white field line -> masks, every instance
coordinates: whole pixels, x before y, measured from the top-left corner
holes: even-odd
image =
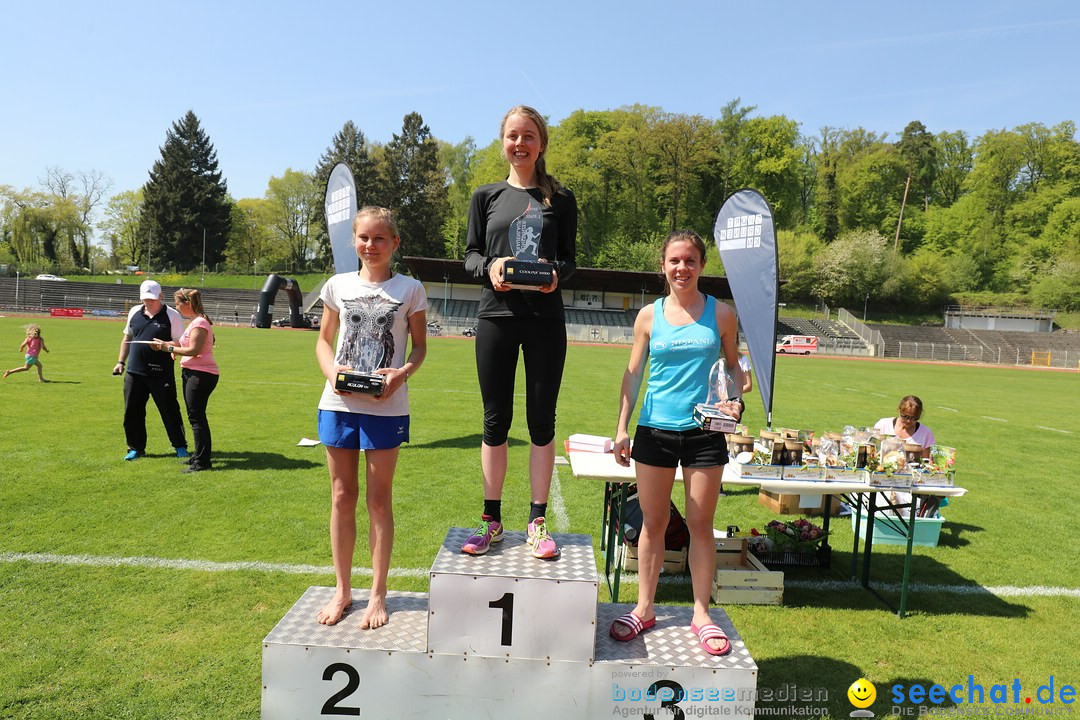
[[[938,410],[939,409],[951,412],[960,412],[956,409],[955,409],[948,407],[942,406],[938,406]]]
[[[253,561],[223,562],[183,559],[170,559],[140,556],[136,557],[115,557],[84,555],[64,555],[44,553],[19,553],[0,553],[0,562],[10,563],[21,562],[97,567],[136,567],[177,570],[191,570],[207,572],[230,572],[241,571],[309,575],[334,575],[334,568],[330,565],[322,566],[299,564],[272,563]],[[430,572],[426,569],[392,568],[389,572],[390,577],[424,577]],[[353,567],[354,575],[371,576],[371,568]]]
[[[1044,426],[1036,425],[1035,428],[1061,433],[1068,434],[1072,434],[1072,431],[1068,430],[1053,428]]]
[[[963,595],[993,595],[999,597],[1070,597],[1080,599],[1080,588],[1037,586],[1024,587],[1012,586],[987,587],[975,585],[940,585],[912,582],[908,586],[910,591]],[[861,583],[857,581],[833,580],[820,581],[800,580],[785,580],[785,588],[791,588],[821,591],[849,591],[861,588]],[[660,584],[673,585],[690,585],[691,579],[689,574],[670,575],[662,574],[659,579]],[[898,592],[902,589],[900,583],[874,583],[875,589]],[[623,581],[636,581],[637,574],[624,572],[621,577]]]
[[[561,493],[561,486],[557,467],[553,467],[549,494],[550,510],[554,515],[554,531],[561,531],[565,532],[570,526],[570,520],[566,508],[564,499]]]
[[[11,563],[25,562],[39,564],[96,567],[141,567],[157,569],[188,570],[207,572],[226,572],[247,571],[251,572],[333,576],[333,566],[256,562],[215,562],[202,560],[170,559],[147,557],[118,557],[5,552],[0,554],[0,562]],[[1080,598],[1080,588],[1037,586],[1022,587],[1016,586],[985,587],[974,585],[936,585],[912,582],[908,588],[915,592],[929,592],[962,595],[993,595],[999,597],[1067,597]],[[822,581],[787,580],[784,587],[822,591],[848,591],[862,587],[859,582],[838,580]],[[425,578],[429,573],[428,568],[392,568],[389,573],[391,577]],[[660,583],[670,585],[690,585],[690,575],[678,575],[660,575]],[[874,586],[887,591],[900,591],[899,583],[884,583]],[[368,576],[372,573],[370,568],[354,567],[353,574]],[[623,580],[636,581],[637,574],[627,572],[622,574]]]
[[[985,415],[981,418],[993,421],[1006,423],[1009,422],[1007,419],[1004,419],[991,416],[985,416]]]

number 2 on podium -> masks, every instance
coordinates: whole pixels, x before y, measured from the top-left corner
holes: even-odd
[[[512,646],[513,618],[514,594],[507,592],[500,599],[489,602],[489,608],[502,609],[502,619],[501,642],[502,646]]]

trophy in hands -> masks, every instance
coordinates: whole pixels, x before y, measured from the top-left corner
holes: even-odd
[[[513,250],[515,259],[504,262],[503,281],[512,287],[524,290],[536,290],[543,286],[550,285],[554,280],[553,267],[551,263],[539,260],[539,243],[543,229],[542,208],[535,200],[530,200],[529,205],[523,214],[511,222],[509,232],[510,246]]]
[[[335,388],[340,391],[351,392],[374,395],[380,395],[383,390],[384,376],[374,372],[380,365],[383,358],[384,350],[383,343],[378,338],[365,335],[356,336],[351,362],[353,369],[346,371],[338,371],[335,384]]]
[[[704,431],[731,433],[736,430],[737,420],[723,412],[717,407],[718,404],[728,401],[731,396],[732,380],[725,370],[723,359],[718,359],[710,370],[708,386],[708,395],[705,403],[698,403],[693,410],[693,418]]]

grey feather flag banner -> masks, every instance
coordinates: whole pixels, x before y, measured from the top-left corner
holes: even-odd
[[[330,239],[336,273],[356,272],[359,268],[359,260],[353,244],[352,222],[357,212],[357,201],[354,178],[348,166],[340,162],[332,170],[328,179],[325,197],[325,214],[328,234]]]
[[[778,257],[772,210],[764,197],[753,189],[741,189],[727,199],[718,213],[714,227],[714,238],[729,284],[746,341],[753,367],[753,371],[764,407],[768,426],[772,424],[775,354],[779,282],[778,277]]]

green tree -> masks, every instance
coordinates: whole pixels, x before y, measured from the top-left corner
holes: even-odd
[[[735,158],[733,176],[741,186],[753,187],[764,195],[771,205],[777,225],[781,227],[792,227],[799,206],[800,182],[800,166],[803,160],[804,151],[800,144],[798,124],[783,115],[762,118],[757,116],[746,121],[743,128],[742,152]]]
[[[99,224],[99,228],[108,246],[109,257],[115,265],[142,265],[147,247],[145,243],[140,241],[143,236],[141,225],[143,202],[143,191],[139,190],[125,191],[111,197],[104,210],[104,218]]]
[[[747,123],[749,114],[755,110],[757,106],[740,106],[741,98],[736,98],[721,107],[720,117],[713,125],[717,135],[717,144],[716,155],[721,193],[718,200],[722,204],[732,192],[738,189],[733,183],[733,173],[738,162],[746,152],[744,145],[746,140],[744,130]],[[717,212],[721,205],[717,205]]]
[[[219,170],[216,152],[194,112],[189,110],[182,119],[174,122],[161,149],[161,156],[154,164],[144,189],[144,206],[143,229],[152,235],[153,251],[152,262],[161,266],[173,266],[182,271],[192,270],[202,263],[204,236],[206,265],[212,266],[222,260],[230,232],[231,210],[226,183]]]
[[[440,162],[447,170],[449,185],[447,192],[448,210],[443,229],[444,251],[446,257],[453,259],[463,259],[466,245],[467,219],[472,190],[473,163],[477,152],[475,144],[471,136],[467,136],[462,142],[456,145],[440,142]]]
[[[785,282],[781,287],[782,298],[786,301],[811,301],[815,299],[814,288],[817,278],[815,258],[819,253],[827,252],[826,246],[814,233],[805,231],[777,230],[777,246],[780,278]]]
[[[841,230],[873,229],[883,233],[892,231],[898,218],[902,187],[906,171],[899,155],[891,144],[879,141],[867,147],[862,147],[839,168],[837,175],[837,191],[839,203],[839,218]]]
[[[667,218],[666,229],[669,232],[684,226],[696,224],[689,219],[689,209],[693,194],[701,185],[696,181],[716,159],[716,139],[712,123],[700,115],[659,113],[650,119],[650,131],[656,163],[655,168],[657,205]]]
[[[419,113],[412,112],[404,117],[401,134],[395,134],[383,149],[378,166],[385,202],[395,213],[402,239],[402,254],[441,258],[445,252],[443,237],[444,223],[449,211],[446,173],[439,161],[439,146]]]
[[[941,204],[949,207],[959,199],[966,179],[973,167],[974,154],[965,131],[943,131],[936,136],[937,150],[937,166],[934,185],[935,193]]]
[[[814,294],[828,302],[839,304],[856,304],[868,298],[877,298],[892,269],[887,242],[881,234],[875,231],[861,230],[848,233],[826,247],[815,259],[817,279],[814,285]]]
[[[275,249],[270,207],[271,203],[266,199],[250,199],[246,198],[236,202],[233,207],[230,237],[226,250],[226,261],[229,268],[238,273],[258,273],[260,269],[268,271],[288,256],[287,250],[281,249],[280,242]]]
[[[573,191],[578,205],[578,248],[579,262],[584,266],[595,266],[598,249],[612,232],[616,216],[612,199],[613,171],[603,163],[603,154],[596,151],[602,139],[616,128],[616,114],[609,111],[592,111],[576,110],[557,126],[550,129],[550,141],[547,153],[548,169],[560,182]]]
[[[920,121],[912,121],[906,126],[896,147],[907,171],[894,242],[894,255],[899,251],[899,242],[904,219],[904,213],[911,185],[914,179],[917,189],[923,194],[924,210],[928,209],[936,170],[936,149],[933,137]]]
[[[265,197],[265,216],[273,240],[285,251],[288,269],[293,272],[306,271],[316,256],[315,237],[312,226],[316,206],[320,205],[322,199],[310,173],[289,169],[280,177],[271,177]]]

